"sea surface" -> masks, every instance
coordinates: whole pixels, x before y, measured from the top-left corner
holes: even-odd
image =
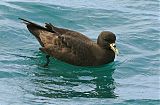
[[[0,105],[160,105],[160,0],[0,0]],[[51,64],[46,68],[42,67],[46,60],[44,55],[39,49],[40,46],[38,42],[29,32],[24,24],[18,19],[19,17],[28,19],[42,25],[46,22],[54,24],[56,26],[75,30],[84,34],[94,40],[96,40],[100,32],[105,30],[114,32],[117,37],[117,46],[119,49],[120,53],[112,63],[98,67],[79,67],[67,64],[63,62],[53,59],[51,60]]]

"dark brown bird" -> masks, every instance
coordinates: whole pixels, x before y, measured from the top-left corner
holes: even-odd
[[[101,32],[99,36],[98,37],[97,42],[95,42],[90,39],[84,35],[78,32],[66,29],[56,27],[49,23],[45,23],[45,25],[44,27],[24,19],[20,18],[18,19],[20,19],[26,24],[28,29],[36,38],[39,42],[42,47],[39,49],[46,54],[47,62],[44,66],[48,66],[49,62],[49,57],[51,56],[57,59],[73,65],[82,66],[97,66],[109,63],[113,61],[114,61],[115,55],[116,54],[118,54],[118,49],[117,51],[115,43],[116,39],[116,36],[112,32],[106,31]]]

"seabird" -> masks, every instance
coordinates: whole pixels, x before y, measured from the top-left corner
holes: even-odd
[[[50,62],[49,58],[52,57],[67,63],[78,66],[98,66],[106,64],[114,61],[115,55],[118,54],[118,50],[116,47],[116,43],[115,45],[116,38],[115,34],[109,31],[102,31],[98,37],[97,42],[96,42],[92,40],[86,36],[78,32],[67,29],[61,28],[56,27],[50,23],[45,23],[45,25],[44,27],[37,24],[21,18],[18,18],[21,20],[26,24],[28,29],[36,38],[42,47],[40,48],[39,49],[46,54],[47,61],[45,65],[43,66],[48,66],[49,62]]]

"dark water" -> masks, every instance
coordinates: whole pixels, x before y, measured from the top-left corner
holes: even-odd
[[[77,1],[57,0],[29,0],[26,2],[19,0],[1,0],[0,3],[0,105],[62,105],[113,105],[156,105],[160,104],[160,70],[159,63],[160,65],[160,52],[159,48],[160,36],[160,25],[159,0],[123,0],[119,1],[115,0],[102,0],[104,1],[96,0],[83,0]],[[39,66],[45,62],[45,55],[37,49],[41,47],[34,37],[30,34],[26,28],[18,19],[19,16],[36,22],[42,24],[46,22],[50,22],[57,26],[72,29],[83,33],[94,40],[95,40],[100,32],[104,30],[109,30],[115,33],[117,37],[117,45],[120,51],[120,55],[116,57],[115,62],[100,67],[94,68],[77,67],[52,59],[52,61],[48,68],[44,68]]]

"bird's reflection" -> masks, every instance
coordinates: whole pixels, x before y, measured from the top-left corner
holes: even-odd
[[[115,69],[115,64],[113,63],[109,64],[99,67],[94,67],[96,68],[90,67],[80,67],[69,65],[59,61],[55,60],[51,61],[53,62],[48,68],[44,68],[37,66],[36,70],[33,72],[31,73],[34,73],[34,78],[31,78],[30,81],[34,84],[32,88],[35,88],[30,93],[34,94],[33,95],[45,97],[54,98],[64,98],[79,97],[98,98],[115,98],[116,96],[114,92],[115,86],[114,80],[112,76],[113,73]]]

